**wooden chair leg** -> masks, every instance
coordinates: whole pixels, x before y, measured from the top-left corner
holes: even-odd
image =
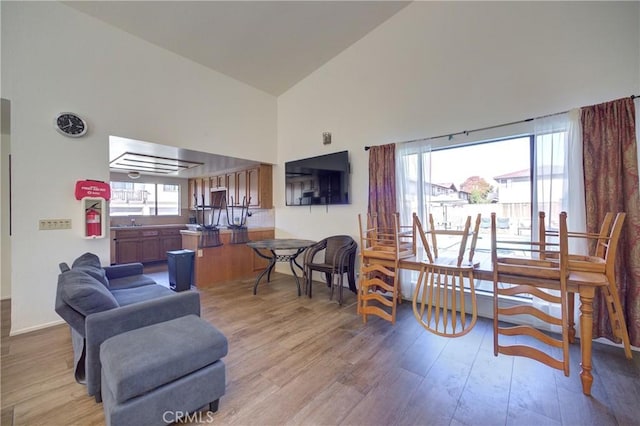
[[[574,316],[575,318],[575,293],[569,292],[567,300],[567,314],[568,326],[569,328],[568,333],[569,343],[575,343],[575,337],[576,333]]]
[[[632,354],[630,346],[630,342],[622,308],[617,293],[617,289],[613,289],[611,285],[606,287],[602,287],[603,292],[606,302],[611,324],[612,330],[615,336],[621,339],[623,343],[626,359],[632,359]]]

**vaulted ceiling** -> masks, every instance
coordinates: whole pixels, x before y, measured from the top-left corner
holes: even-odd
[[[275,96],[280,95],[408,5],[410,1],[64,1],[66,5],[165,49]],[[168,174],[149,168],[146,161],[123,161],[129,156],[141,155],[175,163],[181,160],[204,162],[201,167],[183,168],[169,175],[184,177],[195,176],[211,171],[248,165],[255,162],[207,153],[202,153],[146,142],[112,137],[110,145],[111,171],[137,171],[143,174]]]
[[[66,1],[65,4],[154,44],[271,94],[278,96],[364,36],[410,3],[406,1]]]

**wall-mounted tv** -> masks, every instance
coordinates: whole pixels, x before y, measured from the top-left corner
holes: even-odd
[[[349,189],[349,179],[350,169],[348,157],[348,150],[334,153],[285,163],[286,206],[305,205],[350,204]]]

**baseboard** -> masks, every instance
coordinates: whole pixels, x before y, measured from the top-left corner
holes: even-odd
[[[32,332],[63,324],[66,324],[64,320],[60,320],[54,321],[48,323],[42,324],[36,326],[24,328],[19,330],[11,330],[9,336],[15,336]]]

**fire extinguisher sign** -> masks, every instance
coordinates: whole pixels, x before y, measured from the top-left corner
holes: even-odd
[[[75,191],[75,196],[78,201],[86,197],[98,198],[102,198],[108,201],[111,195],[110,186],[108,183],[102,181],[92,180],[81,180],[76,182]]]

